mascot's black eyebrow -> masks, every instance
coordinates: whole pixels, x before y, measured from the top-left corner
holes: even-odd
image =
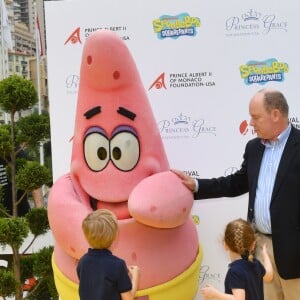
[[[97,114],[101,113],[101,106],[96,106],[91,109],[85,112],[84,115],[87,118],[85,119],[89,119],[91,118]]]
[[[134,118],[135,120],[136,114],[123,107],[118,107],[120,108],[116,111],[120,114],[132,120],[133,122]]]

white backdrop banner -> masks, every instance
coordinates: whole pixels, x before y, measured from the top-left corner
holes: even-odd
[[[272,87],[281,90],[286,96],[290,105],[290,120],[298,128],[300,108],[296,88],[300,77],[298,28],[300,8],[296,0],[278,1],[268,1],[254,0],[250,3],[241,1],[191,0],[140,1],[136,0],[66,0],[66,1],[45,1],[49,93],[54,180],[69,171],[77,94],[82,49],[86,39],[93,31],[102,28],[114,31],[126,42],[136,63],[158,124],[171,167],[183,170],[193,176],[203,178],[231,174],[241,165],[245,143],[255,135],[248,123],[248,103],[252,95],[261,88]],[[194,201],[193,214],[198,222],[199,239],[203,247],[204,255],[201,268],[199,286],[210,283],[222,290],[229,259],[222,246],[222,236],[226,222],[239,217],[246,218],[247,200],[246,196],[235,198]],[[198,292],[197,300],[202,298]]]

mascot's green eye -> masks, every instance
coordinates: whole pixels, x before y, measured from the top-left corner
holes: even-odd
[[[93,132],[89,134],[85,137],[84,144],[84,156],[87,164],[90,169],[96,172],[99,171],[103,170],[105,168],[109,161],[109,140],[103,135],[98,132]]]
[[[111,153],[111,159],[114,165],[119,169],[123,171],[129,171],[133,169],[136,165],[139,159],[140,153],[139,142],[137,138],[133,133],[129,132],[120,132],[115,135],[112,139],[110,143]]]
[[[113,158],[116,160],[120,160],[121,156],[121,151],[119,147],[115,147],[112,151]]]
[[[107,158],[107,151],[104,147],[100,147],[97,152],[99,159],[104,160]]]

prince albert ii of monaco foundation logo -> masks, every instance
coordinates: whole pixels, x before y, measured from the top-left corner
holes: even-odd
[[[80,35],[80,27],[79,27],[75,29],[66,40],[64,44],[65,45],[69,43],[73,44],[77,44],[78,43],[82,44],[81,38]]]
[[[216,83],[213,77],[213,72],[209,71],[202,71],[194,72],[188,71],[190,72],[173,72],[167,75],[168,79],[167,81],[165,72],[161,73],[151,84],[148,90],[155,89],[159,90],[163,89],[172,88],[188,88],[215,87]]]
[[[78,27],[65,39],[64,45],[69,44],[83,44],[82,39],[86,39],[90,34],[98,30],[103,29],[113,31],[119,34],[120,38],[124,41],[130,40],[130,38],[128,34],[127,33],[127,27],[128,26],[119,24],[119,25],[112,24],[112,25],[107,26],[103,26],[89,27],[81,29],[82,28]]]

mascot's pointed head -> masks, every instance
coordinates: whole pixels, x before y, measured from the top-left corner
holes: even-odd
[[[90,35],[87,39],[83,50],[80,74],[80,78],[71,164],[71,175],[73,179],[95,202],[95,208],[103,207],[103,202],[110,205],[113,203],[122,205],[126,202],[131,191],[141,180],[153,174],[164,171],[169,168],[161,137],[135,63],[127,47],[118,35],[108,30],[98,30]]]

